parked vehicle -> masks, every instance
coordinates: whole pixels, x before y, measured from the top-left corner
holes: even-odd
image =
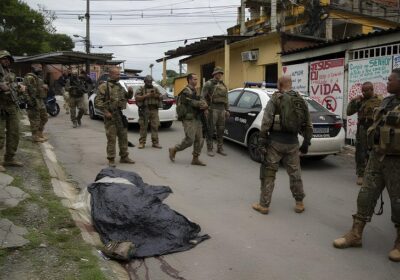
[[[159,117],[161,126],[167,128],[171,126],[176,118],[176,105],[175,98],[167,93],[165,89],[155,82],[153,82],[153,86],[158,88],[161,93],[163,97],[162,103],[162,107],[159,108]],[[138,123],[139,116],[138,113],[138,108],[136,102],[134,98],[128,100],[127,108],[123,110],[123,114],[127,117],[128,123]],[[143,77],[122,76],[119,82],[126,90],[130,85],[133,89],[134,95],[140,87],[144,85]],[[95,107],[94,100],[97,94],[97,86],[93,94],[89,98],[89,114],[91,119],[95,119],[101,117],[103,117],[103,113]],[[99,83],[106,81],[103,79],[99,79]]]
[[[225,138],[247,147],[251,158],[256,161],[260,162],[261,160],[258,150],[258,138],[261,126],[263,115],[263,111],[272,94],[278,89],[274,88],[262,88],[247,87],[243,88],[238,88],[230,91],[228,95],[230,107],[230,116],[226,121],[226,127],[224,133]],[[322,159],[329,155],[338,153],[343,149],[345,138],[345,134],[341,117],[332,113],[315,101],[305,95],[304,98],[307,102],[313,125],[313,135],[307,156],[317,159]],[[299,142],[302,143],[303,139],[299,134]]]
[[[60,108],[56,100],[55,95],[49,95],[45,101],[46,109],[48,114],[54,117],[58,115],[60,111]]]

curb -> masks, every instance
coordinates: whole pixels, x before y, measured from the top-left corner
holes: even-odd
[[[50,174],[52,187],[56,195],[61,199],[62,205],[68,208],[76,225],[80,229],[82,237],[86,242],[92,246],[97,247],[103,246],[98,233],[96,232],[91,223],[90,216],[90,210],[88,204],[90,198],[87,192],[80,193],[75,186],[67,181],[67,177],[62,167],[58,163],[56,155],[54,152],[54,147],[47,142],[39,144],[45,162]],[[97,249],[93,247],[93,254],[99,258],[102,267],[101,268],[106,277],[113,279],[126,280],[130,279],[126,270],[116,261],[108,260],[103,259]]]

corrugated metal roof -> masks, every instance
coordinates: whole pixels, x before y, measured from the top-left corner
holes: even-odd
[[[341,39],[334,40],[321,43],[317,43],[308,47],[293,49],[280,53],[283,55],[282,56],[309,50],[317,49],[329,46],[341,44],[363,39],[376,37],[386,35],[393,34],[399,32],[400,32],[400,27],[396,28],[393,28],[385,30],[372,32],[366,34],[362,34]],[[399,39],[400,41],[400,36]]]

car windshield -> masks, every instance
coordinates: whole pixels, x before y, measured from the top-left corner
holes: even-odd
[[[320,112],[329,112],[328,110],[317,102],[309,98],[305,98],[305,99],[307,102],[308,108],[310,113]]]

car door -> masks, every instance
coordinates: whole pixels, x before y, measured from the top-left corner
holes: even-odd
[[[244,143],[246,134],[247,132],[262,109],[261,101],[257,93],[248,91],[245,91],[239,98],[236,105],[236,112],[233,121],[236,127],[235,131],[236,131],[234,140]]]
[[[238,99],[242,92],[242,90],[234,90],[228,93],[228,95],[230,117],[226,119],[225,124],[224,136],[225,136],[229,138],[234,139],[234,135],[237,134],[237,130],[236,125],[234,121],[236,114],[237,109],[236,108],[236,104]]]

